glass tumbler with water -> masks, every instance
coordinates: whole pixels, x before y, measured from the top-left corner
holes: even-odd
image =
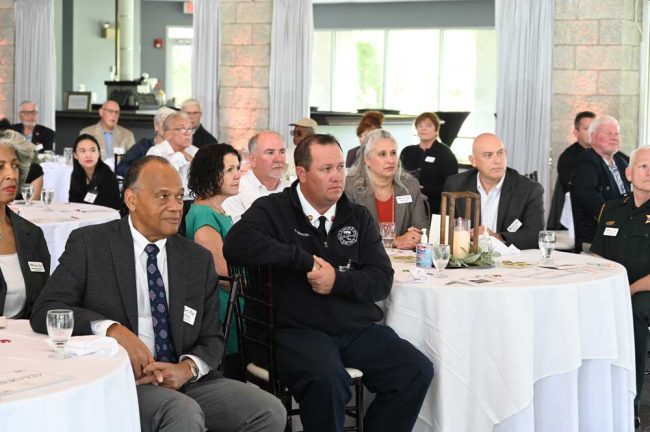
[[[556,239],[556,233],[553,231],[540,231],[539,234],[539,243],[538,243],[542,256],[541,262],[544,264],[548,264],[552,262],[551,255],[552,251],[555,249]]]
[[[71,147],[65,147],[63,150],[64,160],[66,165],[72,165],[73,161],[73,148]]]
[[[41,192],[41,199],[45,205],[45,211],[53,211],[50,207],[54,199],[54,189],[43,189]]]
[[[26,205],[30,205],[31,204],[31,200],[33,196],[33,185],[31,184],[24,184],[21,189],[21,193]]]
[[[436,244],[438,245],[433,245],[432,252],[433,263],[436,269],[436,274],[432,277],[439,278],[444,278],[448,276],[442,274],[442,270],[447,266],[451,254],[449,245],[443,244]]]
[[[49,356],[52,358],[63,359],[68,357],[65,352],[65,346],[72,334],[74,325],[73,311],[64,309],[55,309],[47,312],[47,329],[50,340],[55,344],[55,351]]]
[[[393,242],[395,237],[395,222],[381,222],[380,225],[380,232],[383,242],[385,248],[390,248],[393,246]]]

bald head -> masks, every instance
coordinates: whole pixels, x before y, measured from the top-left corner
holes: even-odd
[[[119,118],[120,110],[119,106],[116,101],[111,100],[107,100],[102,106],[99,110],[100,120],[101,125],[102,129],[110,131],[115,127],[117,123]]]
[[[472,154],[470,157],[471,164],[479,171],[481,181],[486,187],[486,184],[496,185],[505,174],[507,163],[506,149],[503,143],[496,135],[489,133],[484,133],[477,136],[474,141],[472,147]]]

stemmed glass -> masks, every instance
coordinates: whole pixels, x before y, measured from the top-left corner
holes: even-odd
[[[70,357],[65,352],[65,346],[72,334],[74,324],[73,311],[64,309],[55,309],[47,312],[47,329],[49,337],[55,345],[55,351],[50,356],[50,358],[63,359]]]
[[[25,202],[25,205],[29,205],[31,204],[31,200],[33,196],[33,185],[31,184],[24,184],[21,189],[21,193]]]
[[[395,223],[391,222],[381,222],[380,225],[380,233],[383,240],[384,247],[388,249],[392,247],[395,236]]]
[[[43,189],[41,192],[41,199],[45,205],[45,211],[53,211],[50,207],[50,206],[54,199],[54,189]]]
[[[548,264],[552,263],[551,254],[555,248],[556,240],[556,233],[553,231],[539,231],[539,240],[538,244],[542,255],[541,264]]]
[[[446,278],[447,276],[442,274],[442,270],[446,267],[450,258],[450,249],[449,245],[443,244],[437,244],[432,246],[432,253],[433,263],[436,269],[436,272],[433,277],[436,278]]]

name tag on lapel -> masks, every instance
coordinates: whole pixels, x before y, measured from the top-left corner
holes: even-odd
[[[197,314],[196,310],[193,309],[187,306],[184,306],[183,320],[184,322],[189,324],[190,325],[194,325],[195,319]]]
[[[397,196],[396,195],[396,200],[398,204],[412,203],[412,198],[410,194],[409,195]]]
[[[513,233],[519,230],[520,228],[523,224],[517,219],[516,219],[508,226],[507,231]]]
[[[603,233],[604,236],[607,236],[616,237],[618,233],[619,229],[620,228],[606,227]]]
[[[34,272],[44,273],[46,271],[42,262],[36,262],[28,261],[28,265],[31,271]]]

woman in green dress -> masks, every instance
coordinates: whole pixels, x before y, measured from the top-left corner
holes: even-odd
[[[199,149],[192,161],[189,171],[188,180],[188,186],[196,198],[186,216],[186,236],[207,249],[212,253],[216,270],[219,275],[228,275],[228,268],[222,252],[223,242],[233,224],[231,217],[226,214],[222,207],[222,203],[226,198],[237,194],[239,189],[240,171],[240,155],[232,146],[225,144],[210,144]],[[219,292],[220,302],[220,314],[223,321],[228,301],[228,293],[221,288]],[[236,350],[236,340],[233,320],[233,326],[226,350],[227,354]]]

